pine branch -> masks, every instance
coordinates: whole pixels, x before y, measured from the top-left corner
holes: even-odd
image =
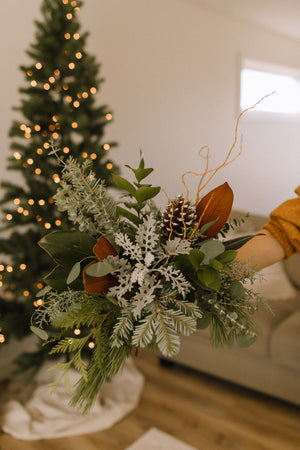
[[[114,327],[113,332],[111,339],[112,345],[116,347],[120,347],[127,342],[131,342],[131,335],[134,328],[133,315],[131,311],[123,310]]]
[[[150,344],[153,339],[156,327],[155,321],[157,314],[157,309],[154,313],[150,314],[140,321],[138,325],[135,328],[132,337],[132,345],[138,347],[142,347],[140,348],[146,347]]]
[[[92,235],[107,234],[114,234],[120,228],[116,213],[116,203],[108,196],[104,182],[97,179],[91,169],[92,165],[92,161],[84,161],[81,165],[71,157],[68,161],[63,163],[63,172],[61,186],[54,197],[59,211],[66,211],[70,220],[75,224],[79,224],[79,231],[89,231]]]
[[[87,378],[86,380],[82,377],[77,384],[75,392],[70,402],[70,406],[79,407],[83,412],[87,412],[99,392],[99,389],[103,382],[111,380],[122,368],[128,356],[131,347],[124,346],[119,348],[113,348],[107,347],[107,341],[103,342],[103,339],[98,339],[97,348],[102,343],[104,344],[105,348],[100,350],[101,358],[93,357],[87,372]]]

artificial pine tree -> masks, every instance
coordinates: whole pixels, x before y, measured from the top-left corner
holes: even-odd
[[[95,95],[103,79],[98,77],[99,65],[85,49],[88,33],[79,34],[80,25],[76,17],[83,1],[59,0],[43,0],[41,7],[43,21],[36,21],[36,40],[27,52],[32,62],[26,66],[20,66],[26,78],[26,85],[20,89],[22,96],[21,106],[15,108],[23,119],[14,121],[10,130],[12,155],[8,160],[8,170],[19,171],[23,177],[23,183],[3,182],[4,195],[0,202],[3,206],[2,230],[3,236],[0,240],[0,252],[3,256],[0,266],[0,282],[2,287],[0,297],[0,342],[3,346],[12,336],[20,339],[29,333],[30,319],[33,312],[36,294],[42,287],[41,278],[49,269],[50,260],[37,244],[43,235],[53,230],[71,228],[66,215],[59,212],[54,204],[53,197],[61,176],[61,169],[55,157],[49,156],[51,139],[61,149],[61,153],[83,159],[89,158],[94,160],[94,170],[97,176],[110,185],[112,172],[116,173],[117,168],[108,157],[108,152],[116,143],[103,141],[104,128],[113,117],[107,106],[96,106]],[[22,355],[17,359],[21,370],[32,367],[34,372],[47,356],[47,349]]]

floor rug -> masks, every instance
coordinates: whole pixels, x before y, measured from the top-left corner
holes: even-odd
[[[151,428],[140,438],[130,446],[124,450],[197,450],[196,447],[193,447],[162,431],[156,428]]]

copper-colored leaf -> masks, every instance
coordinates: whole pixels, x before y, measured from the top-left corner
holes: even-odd
[[[210,222],[217,221],[213,225],[206,230],[205,235],[208,238],[213,238],[222,228],[226,222],[230,213],[232,207],[233,201],[233,192],[227,182],[217,187],[204,196],[201,200],[196,206],[196,211],[199,225],[199,229],[204,225]]]
[[[86,270],[88,266],[96,262],[92,262],[84,268],[83,273],[84,288],[86,292],[93,294],[101,294],[107,291],[111,287],[115,286],[117,283],[117,279],[113,276],[109,274],[101,277],[96,277],[86,274]],[[93,248],[93,251],[98,260],[102,261],[109,255],[113,256],[117,256],[119,254],[117,252],[107,239],[103,236],[101,236]]]
[[[93,294],[97,294],[100,295],[105,292],[110,288],[116,285],[117,283],[117,279],[113,276],[109,274],[102,277],[95,277],[87,275],[86,272],[87,267],[93,264],[95,264],[95,262],[91,262],[84,268],[83,273],[84,288],[86,292]]]
[[[110,255],[113,256],[117,256],[118,254],[117,252],[107,239],[103,236],[101,236],[93,248],[93,251],[97,258],[101,261],[103,261],[106,257]]]

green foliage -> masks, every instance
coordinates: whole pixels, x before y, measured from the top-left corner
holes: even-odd
[[[230,284],[229,291],[230,291],[230,295],[233,300],[240,300],[244,297],[245,293],[245,290],[242,283],[241,282],[237,280],[233,280]]]
[[[256,235],[246,235],[241,237],[240,237],[225,241],[224,244],[226,249],[229,250],[236,250],[238,249],[244,245],[251,239]]]
[[[122,177],[117,175],[113,175],[114,184],[118,187],[126,191],[133,196],[135,196],[136,190],[136,188],[128,181]]]
[[[93,166],[91,161],[84,161],[81,165],[71,156],[66,164],[60,157],[59,160],[63,168],[61,185],[57,192],[53,197],[59,210],[67,212],[69,218],[73,223],[78,225],[79,231],[83,232],[87,231],[92,235],[98,235],[102,233],[110,234],[118,230],[116,207],[114,200],[107,194],[107,190],[102,180],[97,179],[95,174],[92,169]],[[52,152],[57,153],[56,148]]]
[[[221,231],[220,230],[220,234],[224,239],[230,230],[234,230],[242,225],[249,216],[249,213],[248,213],[243,217],[235,217],[231,219],[227,220],[227,221],[224,225]]]
[[[145,168],[145,163],[141,152],[139,167],[135,169],[128,165],[126,165],[134,174],[136,181],[132,184],[124,178],[117,175],[113,175],[113,179],[116,186],[127,192],[126,195],[130,197],[131,201],[125,201],[123,205],[127,208],[132,209],[138,214],[133,213],[122,207],[118,206],[117,208],[117,212],[120,217],[124,217],[136,226],[142,223],[143,210],[149,200],[151,200],[159,194],[161,187],[154,187],[150,184],[141,184],[141,181],[147,177],[154,170],[151,168]]]
[[[221,242],[217,240],[208,240],[201,244],[199,248],[193,248],[188,255],[178,255],[175,260],[175,267],[180,270],[193,285],[208,291],[219,291],[221,287],[222,272],[230,272],[229,262],[230,264],[236,256],[236,252],[234,251],[225,250],[225,245]]]
[[[37,336],[43,340],[49,339],[48,338],[48,334],[45,330],[38,328],[34,326],[31,326],[30,328],[32,332],[36,334]]]
[[[97,240],[88,234],[77,231],[55,231],[45,236],[39,241],[39,245],[44,249],[57,264],[67,267],[71,267],[75,262],[93,254],[93,248],[97,241]]]
[[[48,275],[44,277],[44,280],[49,286],[58,291],[62,291],[66,289],[68,285],[74,282],[79,276],[81,269],[80,262],[90,258],[94,258],[93,253],[93,248],[97,241],[93,237],[88,234],[77,231],[56,231],[43,237],[39,242],[40,247],[44,249],[55,262],[57,265]],[[75,289],[82,287],[82,281],[78,280],[77,284],[72,284]]]
[[[114,269],[112,265],[108,263],[99,261],[98,262],[88,267],[86,270],[87,275],[97,277],[101,277],[111,273]]]
[[[226,242],[210,240],[205,242],[199,248],[194,248],[187,254],[176,256],[175,267],[180,270],[196,289],[189,296],[189,300],[197,303],[203,313],[202,317],[197,319],[197,329],[210,327],[211,342],[216,346],[231,346],[235,339],[239,346],[245,347],[252,344],[258,338],[258,332],[254,323],[249,316],[255,309],[260,297],[243,286],[244,278],[240,275],[243,271],[243,267],[234,262],[236,251],[232,250],[225,250]],[[253,279],[255,273],[248,270],[248,278]]]

